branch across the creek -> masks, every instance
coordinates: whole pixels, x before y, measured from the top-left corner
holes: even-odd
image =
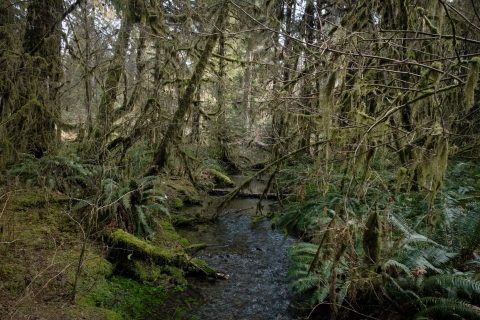
[[[214,188],[209,191],[210,196],[211,195],[220,196],[224,196],[229,194],[234,191],[231,189],[220,189]],[[240,197],[259,198],[262,196],[262,192],[258,192],[240,191],[237,196]],[[267,199],[276,199],[279,197],[283,199],[293,195],[294,194],[281,194],[273,193],[269,193],[264,197]]]

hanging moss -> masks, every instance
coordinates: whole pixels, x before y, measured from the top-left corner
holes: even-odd
[[[465,90],[464,88],[465,94],[466,106],[467,112],[468,112],[475,102],[474,97],[475,90],[477,86],[479,78],[480,57],[475,57],[470,60],[469,64],[470,66],[470,70],[467,79],[465,83]]]

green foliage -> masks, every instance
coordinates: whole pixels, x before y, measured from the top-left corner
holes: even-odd
[[[361,313],[378,316],[370,306],[379,304],[406,317],[445,319],[478,317],[478,305],[480,301],[480,283],[475,275],[480,265],[480,257],[477,252],[480,244],[480,212],[477,205],[477,183],[480,171],[473,164],[457,163],[451,166],[442,190],[436,198],[432,209],[428,198],[419,192],[401,193],[393,198],[387,198],[372,188],[365,194],[365,203],[375,203],[376,211],[372,210],[367,220],[365,212],[368,207],[330,190],[324,195],[313,192],[307,193],[303,201],[287,205],[280,221],[292,229],[303,232],[308,231],[312,243],[300,243],[291,247],[289,253],[292,260],[289,276],[300,299],[310,306],[325,303],[330,304],[332,314],[339,313],[346,298],[350,307],[353,302]],[[380,290],[386,295],[377,295]],[[366,228],[361,227],[362,220]]]
[[[364,209],[356,198],[352,197],[345,198],[337,191],[332,188],[330,192],[324,194],[314,191],[307,193],[304,197],[304,201],[300,201],[287,204],[284,211],[284,215],[277,219],[277,223],[282,227],[286,227],[292,231],[302,234],[307,234],[330,222],[331,219],[337,212],[342,215],[348,215],[353,216],[361,215]]]
[[[124,228],[138,237],[145,237],[152,241],[154,237],[154,229],[159,227],[158,219],[161,213],[169,217],[169,212],[166,206],[166,197],[163,192],[155,189],[162,184],[161,178],[154,176],[148,176],[141,178],[124,181],[121,176],[117,177],[106,178],[102,182],[101,194],[99,200],[99,214],[104,220],[109,222],[113,221],[117,224],[123,224]],[[86,206],[88,202],[84,201],[78,204],[74,209],[80,209]]]
[[[430,297],[424,297],[426,298],[421,298],[415,301],[415,304],[422,306],[420,311],[414,315],[413,319],[452,319],[479,319],[480,315],[477,307],[459,299]]]
[[[82,162],[80,158],[76,156],[67,156],[63,155],[51,156],[49,155],[38,159],[30,155],[23,154],[19,165],[11,169],[6,173],[9,175],[22,177],[26,182],[26,187],[39,186],[54,191],[59,191],[73,197],[79,197],[92,187],[92,179],[96,172],[96,167]]]

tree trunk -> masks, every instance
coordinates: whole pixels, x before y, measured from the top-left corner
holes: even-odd
[[[55,123],[60,117],[60,111],[57,93],[60,86],[60,80],[62,73],[60,52],[61,42],[60,33],[61,35],[60,25],[63,9],[63,0],[35,0],[30,2],[27,11],[27,25],[24,37],[23,48],[27,56],[25,61],[24,90],[20,95],[19,104],[15,110],[18,120],[11,132],[15,144],[28,153],[32,153],[37,157],[42,157],[46,152],[54,153],[57,147],[57,138]]]
[[[253,56],[252,39],[247,39],[246,57],[247,63],[246,68],[244,73],[243,94],[243,111],[245,124],[247,129],[251,128],[250,127],[251,102],[252,86],[251,87],[252,77],[252,73],[253,65],[252,67]]]
[[[221,30],[228,14],[228,1],[225,1],[222,6],[219,13],[214,27],[211,34],[208,38],[204,49],[196,66],[193,74],[187,84],[185,91],[180,97],[178,103],[178,108],[174,114],[172,119],[162,140],[159,147],[154,156],[154,166],[148,171],[147,175],[156,175],[157,173],[165,168],[166,164],[176,137],[180,134],[185,117],[189,111],[194,97],[195,92],[201,80],[209,59],[219,36],[217,30]]]
[[[101,146],[104,144],[111,132],[112,125],[115,120],[114,109],[114,105],[117,98],[119,84],[124,70],[126,55],[129,43],[130,35],[133,26],[128,12],[125,12],[125,16],[122,22],[117,41],[115,45],[114,55],[109,65],[104,86],[104,91],[102,99],[99,106],[97,121],[97,128],[92,130],[89,135],[91,141],[93,141],[94,150],[101,150]]]

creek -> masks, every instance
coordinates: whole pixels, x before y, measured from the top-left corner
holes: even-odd
[[[178,230],[180,234],[188,239],[190,243],[207,243],[208,247],[196,255],[218,270],[229,275],[228,280],[198,277],[189,279],[204,298],[202,302],[184,315],[184,319],[192,318],[206,320],[224,319],[287,320],[294,319],[294,309],[291,304],[293,293],[289,286],[287,275],[289,263],[287,253],[289,247],[296,240],[290,236],[285,237],[282,231],[272,227],[270,219],[264,218],[252,223],[252,218],[257,217],[255,210],[257,199],[245,198],[236,198],[222,213],[217,222]],[[280,210],[273,201],[262,201],[264,205],[263,214]],[[262,191],[263,186],[261,182],[256,181],[250,185],[250,192],[257,193]],[[242,181],[244,177],[235,176],[231,178],[237,184]],[[211,205],[206,210],[215,210],[215,205]]]

